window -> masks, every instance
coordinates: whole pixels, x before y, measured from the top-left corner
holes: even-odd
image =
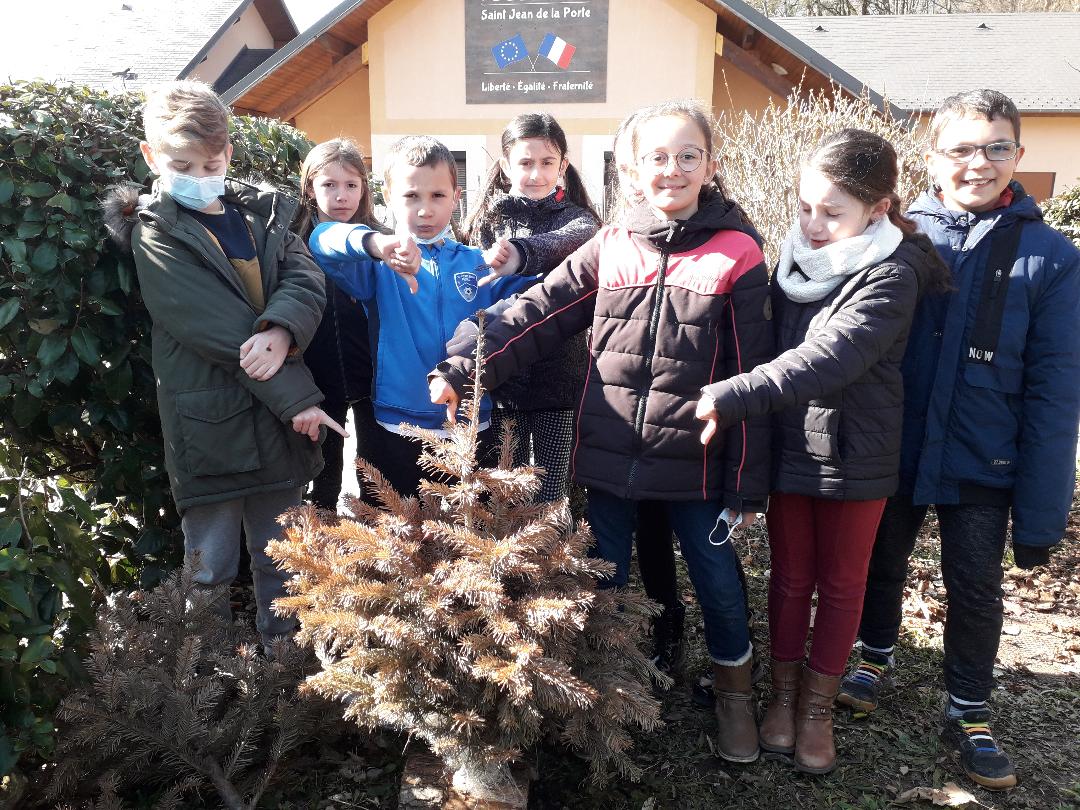
[[[1040,203],[1052,196],[1056,177],[1056,172],[1015,172],[1014,177],[1035,200]]]
[[[618,182],[618,174],[612,151],[606,150],[603,154],[604,167],[603,172],[603,198],[601,206],[601,215],[606,222],[610,213],[617,206]]]
[[[458,186],[461,191],[459,206],[452,216],[452,221],[457,228],[460,228],[467,214],[467,197],[466,192],[467,184],[466,161],[466,153],[463,151],[452,150],[452,154],[455,160],[457,181]]]

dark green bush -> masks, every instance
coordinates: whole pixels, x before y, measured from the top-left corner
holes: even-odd
[[[1042,208],[1046,222],[1059,230],[1080,247],[1080,183],[1056,195],[1043,203]]]
[[[80,648],[93,621],[92,593],[155,583],[178,559],[182,547],[164,465],[150,356],[150,321],[138,295],[133,264],[107,242],[98,201],[111,184],[148,182],[148,171],[137,150],[142,134],[139,95],[113,95],[78,87],[19,82],[0,85],[0,494],[0,775],[9,771],[23,752],[48,753],[52,731],[51,713],[68,680],[78,677]],[[240,118],[235,122],[232,175],[267,181],[295,193],[299,164],[311,145],[300,132],[272,120]]]

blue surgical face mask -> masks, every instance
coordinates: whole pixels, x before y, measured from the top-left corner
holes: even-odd
[[[178,173],[163,168],[160,177],[162,188],[170,194],[176,202],[186,207],[200,211],[208,207],[225,193],[225,174],[200,177],[195,177]]]

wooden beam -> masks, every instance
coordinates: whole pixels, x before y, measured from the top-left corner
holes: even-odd
[[[788,97],[794,89],[794,85],[789,81],[778,74],[752,52],[744,50],[725,38],[720,34],[716,34],[715,49],[716,54],[720,56],[741,71],[762,84],[772,92],[784,98]]]
[[[356,47],[332,66],[319,80],[303,88],[272,110],[269,115],[284,121],[295,118],[298,113],[332,90],[343,81],[364,66],[365,48]]]
[[[324,33],[315,39],[332,57],[335,62],[344,57],[353,50],[355,46],[344,40],[329,33]]]

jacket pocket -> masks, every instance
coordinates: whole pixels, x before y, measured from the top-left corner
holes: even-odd
[[[250,392],[239,386],[187,391],[176,394],[176,403],[187,470],[194,475],[223,475],[247,472],[259,469],[261,465],[255,434],[254,416],[252,412],[253,399]]]
[[[954,398],[954,417],[951,423],[951,439],[967,451],[959,457],[952,472],[959,479],[992,486],[1011,486],[1019,451],[1018,442],[1022,425],[1024,372],[1022,368],[1006,368],[970,363],[963,368],[964,387],[958,389]]]
[[[985,388],[1010,394],[1020,394],[1023,389],[1023,368],[1011,369],[973,363],[967,363],[964,368],[964,380],[969,385],[980,388]]]
[[[802,428],[805,445],[803,449],[809,455],[822,460],[836,460],[840,459],[839,444],[840,413],[838,409],[813,406],[808,406],[804,412]]]

